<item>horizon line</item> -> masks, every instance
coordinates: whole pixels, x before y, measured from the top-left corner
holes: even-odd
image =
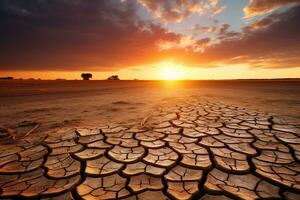
[[[300,80],[300,77],[296,78],[233,78],[215,79],[124,79],[116,80],[98,79],[91,79],[88,81],[114,81],[112,82],[119,81],[217,81],[236,80],[293,80],[297,79]],[[61,78],[53,79],[32,78],[15,78],[9,79],[9,77],[0,77],[0,80],[20,81],[24,80],[24,81],[28,80],[35,81],[82,81],[82,79],[65,79]]]

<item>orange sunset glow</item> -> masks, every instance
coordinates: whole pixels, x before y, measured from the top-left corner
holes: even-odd
[[[94,74],[94,80],[104,79],[111,74],[118,74],[124,79],[156,80],[161,79],[245,79],[268,78],[300,78],[299,41],[299,1],[275,1],[241,0],[233,2],[223,0],[209,1],[180,1],[116,0],[108,1],[60,1],[56,3],[49,1],[24,4],[17,1],[1,1],[1,33],[0,76],[12,76],[17,78],[66,79],[78,79],[80,73],[88,71]]]
[[[253,68],[242,64],[211,68],[201,68],[189,67],[171,62],[173,64],[166,66],[166,63],[171,63],[169,62],[163,62],[156,65],[149,65],[138,67],[123,69],[115,71],[106,71],[102,72],[96,71],[89,71],[92,73],[95,80],[100,80],[105,79],[112,74],[119,74],[119,76],[126,80],[140,79],[141,80],[196,80],[237,79],[258,79],[281,78],[297,78],[300,72],[300,68],[279,69],[257,68]],[[0,76],[4,76],[7,75],[15,77],[27,79],[27,78],[38,77],[48,80],[52,80],[60,78],[71,80],[80,79],[79,75],[85,71],[50,71],[18,71],[0,72]]]

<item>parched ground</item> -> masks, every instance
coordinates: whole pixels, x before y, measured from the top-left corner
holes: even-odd
[[[300,125],[299,120],[285,120],[280,117],[240,106],[234,106],[208,98],[185,98],[172,103],[168,102],[162,103],[149,114],[142,119],[138,118],[130,123],[117,123],[101,124],[91,127],[86,125],[72,128],[68,127],[58,129],[48,132],[42,141],[34,140],[35,135],[29,133],[26,142],[0,146],[0,198],[86,199],[207,199],[300,199]]]

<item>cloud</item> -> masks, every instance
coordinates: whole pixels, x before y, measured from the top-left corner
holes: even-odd
[[[114,70],[159,62],[168,59],[172,59],[188,66],[202,66],[213,67],[222,64],[234,64],[245,63],[255,67],[266,67],[279,68],[300,66],[300,6],[295,6],[282,13],[274,13],[245,27],[241,32],[233,32],[228,24],[213,25],[212,27],[198,27],[199,30],[215,32],[217,42],[211,38],[198,39],[194,36],[183,35],[170,32],[164,28],[150,21],[142,21],[137,14],[138,3],[133,1],[107,0],[103,1],[93,0],[78,0],[74,1],[58,0],[29,0],[25,2],[21,0],[1,0],[0,5],[0,45],[0,70],[64,70],[68,71],[77,70],[93,70],[97,71]]]
[[[199,24],[197,24],[193,26],[188,30],[192,31],[192,33],[196,35],[200,33],[218,33],[219,31],[222,27],[219,25],[208,26],[204,26]]]
[[[300,67],[300,6],[296,6],[291,8],[285,12],[281,13],[274,13],[261,20],[268,21],[267,25],[262,28],[252,28],[262,21],[255,22],[246,27],[240,32],[229,31],[229,25],[224,24],[218,27],[216,32],[218,36],[219,42],[215,43],[211,40],[209,46],[208,44],[203,52],[184,51],[181,49],[169,49],[166,53],[177,61],[185,64],[189,66],[200,67],[212,67],[235,64],[244,64],[251,67],[268,68],[285,68]]]
[[[265,18],[264,18],[260,20],[256,21],[247,27],[245,27],[253,30],[254,29],[263,29],[267,28],[272,24],[273,24],[275,20],[278,20],[275,18],[271,17],[267,17]]]
[[[295,6],[283,13],[279,14],[274,13],[257,23],[267,22],[265,28],[252,28],[258,25],[256,23],[252,24],[245,28],[239,37],[235,39],[227,41],[227,40],[221,42],[206,49],[204,53],[199,56],[199,60],[204,59],[208,63],[219,63],[234,64],[241,63],[256,67],[282,68],[287,67],[300,67],[300,6]]]
[[[245,17],[252,17],[260,15],[271,12],[277,9],[288,6],[292,5],[296,5],[300,3],[299,0],[251,0],[249,4],[244,8]]]
[[[184,49],[185,51],[198,52],[203,52],[204,50],[208,45],[210,41],[210,38],[196,39],[193,37],[188,35],[186,36],[182,36],[179,41],[159,41],[158,44],[157,44],[160,50],[163,51],[171,49]]]
[[[241,34],[237,32],[228,30],[230,29],[230,25],[225,23],[223,24],[208,26],[203,26],[199,24],[193,26],[190,30],[192,33],[192,35],[196,36],[200,33],[211,33],[216,35],[216,41],[215,39],[213,43],[217,43],[223,40],[231,40],[241,36]],[[208,46],[207,44],[206,46]]]
[[[267,29],[268,27],[276,22],[278,22],[282,19],[281,18],[282,15],[277,13],[273,13],[261,19],[255,21],[248,25],[249,26],[244,27],[244,30],[245,32],[252,31],[260,29]]]
[[[140,21],[136,13],[136,6],[133,1],[121,2],[116,0],[106,1],[91,0],[87,1],[83,0],[70,1],[60,0],[31,0],[25,2],[21,0],[5,0],[0,2],[0,41],[1,45],[0,54],[0,68],[7,70],[80,70],[84,69],[105,70],[111,70],[152,62],[159,59],[159,50],[157,46],[157,42],[162,40],[171,42],[180,40],[181,36],[173,33],[168,32],[163,28],[150,22]]]
[[[138,0],[139,3],[143,6],[151,13],[156,17],[160,19],[165,22],[180,22],[184,19],[190,16],[194,13],[201,15],[205,14],[211,16],[215,15],[221,12],[225,7],[224,5],[219,5],[219,0],[178,0],[176,1],[172,0]]]

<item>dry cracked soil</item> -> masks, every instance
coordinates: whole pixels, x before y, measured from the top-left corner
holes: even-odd
[[[223,200],[236,199],[300,199],[300,125],[298,121],[286,120],[269,114],[227,104],[216,101],[207,101],[193,98],[180,101],[173,105],[162,104],[150,115],[142,120],[130,125],[115,123],[90,127],[63,128],[49,133],[44,141],[32,144],[14,144],[1,146],[0,153],[0,198],[7,199],[141,199],[219,199]]]

